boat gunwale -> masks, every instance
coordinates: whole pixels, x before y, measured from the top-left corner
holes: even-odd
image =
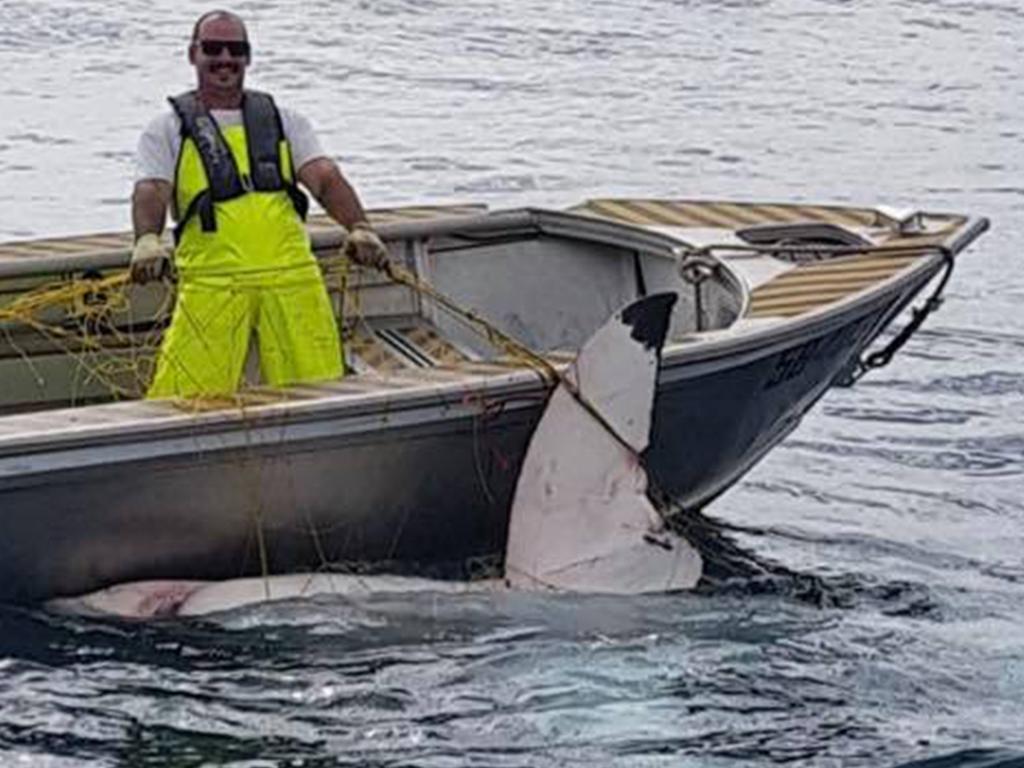
[[[15,433],[7,437],[0,433],[0,459],[71,448],[84,443],[92,447],[137,441],[140,436],[164,440],[183,436],[195,438],[244,429],[254,430],[293,427],[327,418],[334,420],[395,416],[400,412],[426,409],[448,409],[462,405],[467,395],[514,400],[517,394],[534,399],[549,388],[535,369],[525,367],[489,374],[469,373],[462,379],[416,383],[413,370],[394,376],[372,374],[384,383],[393,378],[403,380],[399,387],[356,393],[331,393],[258,404],[189,411],[164,400],[151,402],[180,410],[162,415],[78,425],[55,434],[51,431]],[[727,361],[727,367],[743,365],[802,343],[805,338],[823,335],[846,326],[871,313],[871,305],[886,303],[916,282],[927,282],[937,271],[939,257],[933,254],[874,285],[803,315],[783,319],[771,325],[747,329],[732,336],[676,342],[663,350],[659,385],[707,374],[707,366]],[[79,407],[23,414],[35,418],[80,412]],[[133,404],[147,401],[127,401],[106,406]],[[561,362],[555,366],[563,369],[572,363]],[[453,418],[442,414],[438,422]],[[932,275],[918,275],[931,269]],[[688,368],[690,375],[679,375]]]
[[[542,233],[580,238],[581,232],[593,235],[589,239],[604,243],[622,243],[617,235],[626,235],[630,246],[644,245],[651,251],[664,250],[669,257],[679,244],[678,238],[628,223],[596,218],[572,212],[533,207],[522,207],[504,210],[404,221],[380,223],[375,229],[385,241],[421,240],[429,237],[494,230],[524,228],[535,229]],[[131,257],[131,247],[105,249],[53,256],[0,257],[0,280],[63,274],[82,271],[127,268]],[[345,243],[346,231],[342,227],[307,229],[315,255],[325,251],[334,252]]]
[[[0,459],[73,447],[85,441],[94,446],[98,437],[104,446],[137,439],[140,434],[170,438],[180,432],[192,437],[237,429],[241,423],[248,428],[280,427],[297,425],[325,417],[345,418],[349,411],[368,417],[424,407],[450,407],[467,395],[513,398],[520,393],[534,398],[547,387],[536,370],[525,367],[495,373],[465,372],[464,378],[416,383],[414,370],[394,376],[404,382],[399,387],[359,393],[329,393],[291,398],[284,392],[280,401],[210,410],[79,425],[60,432],[15,432],[5,437],[0,431]],[[733,326],[700,334],[665,346],[658,382],[690,378],[680,373],[692,365],[694,377],[702,372],[695,370],[728,358],[731,366],[766,357],[799,342],[801,337],[820,335],[849,324],[851,314],[866,316],[871,305],[886,302],[912,285],[932,280],[941,265],[942,255],[922,250],[921,257],[884,279],[807,311],[789,316],[762,316],[771,323],[738,329]],[[986,218],[969,218],[962,227],[951,233],[943,244],[955,257],[989,226]],[[641,226],[618,222],[600,221],[617,229],[640,230],[662,241],[679,241],[669,234],[649,232]],[[14,415],[10,418],[81,412],[73,407]],[[750,293],[725,260],[718,260],[747,297]],[[593,217],[558,212],[556,221],[579,220],[595,221]],[[383,382],[393,377],[375,374]],[[91,407],[118,406],[113,403]]]
[[[0,433],[0,460],[73,447],[83,443],[93,447],[136,441],[140,436],[158,439],[194,438],[236,431],[299,427],[305,423],[331,419],[393,417],[402,412],[435,409],[441,411],[473,406],[465,400],[468,394],[484,398],[497,392],[513,401],[516,395],[523,395],[524,399],[536,399],[540,377],[534,369],[516,368],[507,373],[469,377],[462,381],[422,383],[358,393],[325,393],[321,396],[282,397],[280,401],[203,410],[189,410],[187,405],[168,400],[128,401],[85,407],[114,409],[124,405],[135,406],[141,403],[165,409],[165,413],[132,418],[128,416],[109,421],[73,424],[55,434],[52,425],[46,430]],[[0,417],[0,426],[5,418],[40,420],[75,414],[82,409],[74,407]]]

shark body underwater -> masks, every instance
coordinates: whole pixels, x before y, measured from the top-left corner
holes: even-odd
[[[510,589],[583,593],[636,594],[683,590],[695,587],[703,570],[701,555],[686,539],[669,529],[647,495],[647,475],[641,457],[649,442],[660,355],[667,333],[676,294],[662,293],[638,299],[614,315],[586,341],[554,390],[533,435],[521,469],[511,509],[502,578],[486,580],[448,581],[389,575],[363,576],[324,572],[245,578],[217,582],[178,580],[144,581],[113,586],[84,596],[54,600],[49,605],[57,610],[141,619],[212,614],[259,602],[332,594],[356,596],[384,592],[424,592],[461,593]]]

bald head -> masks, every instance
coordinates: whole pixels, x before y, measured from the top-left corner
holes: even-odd
[[[194,24],[191,41],[193,44],[200,40],[204,28],[207,24],[216,22],[218,27],[223,23],[230,24],[240,31],[242,40],[248,40],[247,31],[244,23],[238,15],[229,11],[219,9],[206,12],[200,16]]]

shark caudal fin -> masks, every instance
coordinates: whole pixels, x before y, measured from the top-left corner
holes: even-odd
[[[535,431],[522,467],[512,507],[505,568],[506,581],[514,588],[631,594],[694,588],[702,570],[701,556],[687,541],[667,529],[646,494],[647,475],[638,458],[648,445],[660,355],[676,294],[661,293],[638,300],[615,315],[585,343],[565,376],[591,408],[585,407],[563,383],[556,388]]]

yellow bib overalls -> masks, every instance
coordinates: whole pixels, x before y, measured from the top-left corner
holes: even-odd
[[[253,330],[256,334],[263,380],[273,386],[338,378],[344,371],[337,326],[322,276],[314,258],[307,233],[286,191],[251,191],[234,199],[215,203],[217,231],[204,232],[196,216],[186,223],[174,253],[179,280],[173,318],[161,344],[155,375],[146,397],[186,397],[234,393],[239,385]],[[210,186],[195,142],[185,136],[178,162],[175,185],[176,211],[187,211],[191,201]],[[249,176],[249,159],[244,126],[221,129],[242,177]],[[280,143],[281,167],[289,182],[294,174],[285,142]]]

